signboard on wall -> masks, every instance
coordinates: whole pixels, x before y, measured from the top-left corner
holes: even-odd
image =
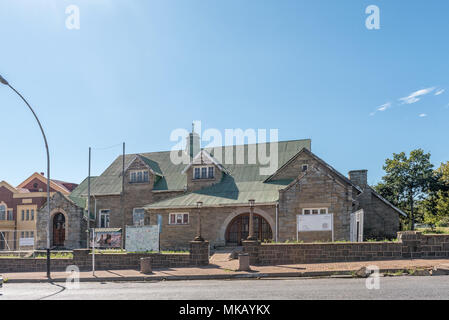
[[[95,229],[95,248],[121,248],[121,244],[122,234],[121,229],[117,228],[118,229],[108,228],[99,228]],[[93,243],[91,240],[91,247],[93,247]]]
[[[333,214],[310,214],[308,215],[298,215],[298,232],[321,231],[333,231]]]
[[[34,238],[20,238],[19,241],[19,246],[34,246]]]
[[[159,251],[159,225],[152,225],[148,226],[126,226],[126,238],[125,247],[126,251],[131,252]]]

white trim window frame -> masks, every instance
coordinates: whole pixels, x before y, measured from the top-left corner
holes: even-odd
[[[210,165],[206,165],[208,166],[195,166],[192,172],[193,177],[193,180],[199,180],[214,179],[215,177],[215,167]]]
[[[169,225],[188,225],[189,223],[189,213],[187,212],[178,212],[174,213],[170,213],[169,216]]]
[[[324,214],[328,214],[328,208],[303,208],[302,211],[302,215],[313,215]]]
[[[99,221],[98,221],[100,229],[101,228],[109,228],[110,222],[110,209],[102,209],[100,210],[99,211]]]
[[[149,182],[149,171],[147,170],[133,170],[131,171],[130,172],[130,183],[145,183]]]

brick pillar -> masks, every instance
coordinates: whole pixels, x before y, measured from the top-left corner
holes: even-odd
[[[398,239],[402,244],[402,258],[409,258],[413,259],[417,258],[421,258],[422,254],[422,233],[417,231],[406,231],[402,232],[398,232]]]
[[[256,265],[260,262],[258,257],[259,253],[260,242],[256,240],[244,240],[243,242],[242,240],[243,246],[243,252],[249,254],[249,259],[250,265]]]
[[[190,244],[190,262],[192,265],[199,266],[204,266],[209,264],[209,242],[207,241],[191,241]]]
[[[88,249],[74,249],[73,252],[73,264],[78,266],[80,269],[84,269],[87,264],[88,264],[89,260],[89,256],[90,250]]]

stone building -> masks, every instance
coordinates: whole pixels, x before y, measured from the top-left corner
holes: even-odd
[[[85,199],[81,199],[77,203],[74,197],[70,197],[57,191],[50,199],[50,248],[69,249],[85,248],[87,245],[86,238],[87,240],[87,216],[85,213]],[[49,216],[48,215],[48,202],[39,209],[36,222],[37,230],[36,248],[43,249],[47,247],[47,228]]]
[[[238,245],[248,236],[249,218],[248,200],[254,199],[256,203],[254,211],[255,216],[254,231],[259,240],[276,240],[331,241],[333,236],[335,240],[351,240],[351,214],[360,209],[364,209],[364,221],[363,226],[365,238],[395,237],[399,227],[399,215],[405,215],[367,185],[367,170],[351,171],[347,178],[311,152],[311,140],[282,141],[276,144],[260,144],[200,149],[198,134],[189,134],[186,153],[188,164],[174,164],[170,156],[170,151],[127,155],[118,157],[101,175],[91,180],[91,212],[96,214],[95,226],[101,228],[123,228],[127,225],[142,224],[157,224],[159,215],[162,219],[161,249],[184,249],[196,235],[199,217],[201,213],[202,236],[214,246]],[[297,215],[333,214],[333,231],[297,232]],[[268,165],[253,155],[272,151],[277,154],[277,166],[269,175],[262,170]],[[86,188],[80,186],[77,191],[77,198],[87,196]],[[239,151],[244,155],[243,160],[239,157]],[[83,234],[75,230],[75,236]],[[75,204],[59,199],[64,203]],[[199,201],[203,206],[197,208]],[[230,150],[231,157],[226,156]]]
[[[4,181],[0,181],[0,250],[31,250],[36,246],[36,242],[38,211],[40,207],[46,203],[47,197],[47,180],[43,173],[35,172],[16,187],[14,187]],[[67,197],[77,186],[77,184],[56,180],[51,180],[50,187],[50,195],[53,196],[58,192]]]

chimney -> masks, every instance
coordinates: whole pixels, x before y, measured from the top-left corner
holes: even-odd
[[[196,122],[192,123],[192,131],[186,138],[186,152],[189,156],[191,161],[200,151],[200,136],[199,134],[195,132],[195,123]]]
[[[363,191],[367,186],[367,174],[368,170],[353,170],[355,171],[350,171],[348,175],[350,180],[356,185],[360,187]]]

